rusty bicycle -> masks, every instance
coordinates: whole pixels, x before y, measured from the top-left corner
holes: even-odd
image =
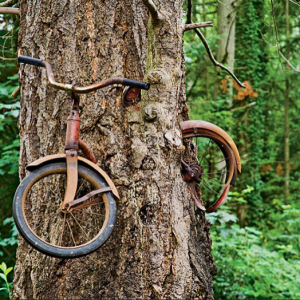
[[[25,168],[30,172],[22,181],[16,191],[13,204],[13,214],[16,225],[21,235],[32,247],[45,254],[59,258],[75,258],[89,254],[100,248],[107,240],[111,234],[116,221],[116,201],[119,197],[118,192],[109,176],[96,164],[97,160],[89,146],[79,139],[80,125],[79,107],[80,99],[79,95],[91,92],[113,84],[121,84],[127,86],[123,93],[123,99],[125,106],[135,103],[135,98],[140,96],[140,89],[148,90],[151,84],[124,78],[111,78],[86,87],[82,87],[56,82],[51,65],[45,61],[24,56],[18,56],[18,62],[45,68],[51,86],[57,89],[64,90],[73,99],[73,105],[67,123],[65,146],[65,153],[46,156],[31,163]],[[237,173],[241,171],[241,166],[239,153],[235,144],[229,135],[219,127],[211,123],[203,121],[189,120],[180,123],[183,141],[187,149],[181,160],[183,176],[188,183],[194,203],[202,210],[213,213],[225,201],[230,186],[235,184]],[[87,158],[78,156],[79,148]],[[206,208],[201,198],[206,201]]]
[[[59,83],[55,81],[51,65],[44,60],[19,55],[18,62],[45,68],[51,86],[57,89],[64,90],[73,100],[73,106],[67,121],[67,127],[64,154],[56,154],[40,158],[30,164],[25,168],[31,172],[22,180],[15,193],[13,205],[13,214],[16,225],[23,238],[34,248],[43,253],[53,257],[62,258],[74,258],[86,255],[95,251],[103,245],[110,235],[114,227],[116,219],[116,201],[119,197],[117,189],[107,174],[96,164],[97,160],[88,145],[79,139],[80,124],[79,107],[80,99],[78,94],[85,94],[110,85],[117,84],[148,90],[151,84],[124,78],[111,78],[86,87],[80,87],[69,84]],[[77,156],[80,148],[87,158]]]

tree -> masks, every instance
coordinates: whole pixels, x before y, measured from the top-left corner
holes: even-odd
[[[102,248],[93,254],[79,259],[65,260],[50,258],[32,249],[21,238],[17,254],[13,297],[18,298],[152,298],[213,298],[212,277],[216,272],[210,252],[209,226],[203,212],[195,211],[190,192],[180,173],[180,161],[184,148],[180,137],[179,122],[188,118],[185,95],[184,58],[182,48],[182,1],[157,1],[155,5],[151,0],[135,1],[41,1],[38,5],[25,0],[20,2],[20,21],[19,44],[22,54],[46,60],[52,64],[57,80],[82,86],[115,76],[147,81],[152,85],[151,90],[142,93],[142,101],[125,109],[120,102],[123,87],[110,87],[81,98],[83,108],[81,137],[92,146],[101,167],[107,171],[117,187],[121,197],[118,203],[118,215],[117,226],[109,240]],[[39,157],[63,151],[67,115],[71,105],[63,93],[53,89],[47,83],[45,71],[31,66],[20,66],[21,108],[19,125],[21,141],[20,176],[25,177],[25,166]]]
[[[290,155],[289,146],[290,148],[289,141],[289,97],[290,81],[288,76],[286,76],[285,81],[285,93],[284,108],[285,112],[284,121],[285,119],[284,128],[284,163],[285,181],[284,186],[285,200],[285,204],[289,204],[289,196],[290,174]],[[290,1],[286,0],[285,6],[286,28],[286,37],[287,41],[286,50],[286,57],[288,61],[290,58],[289,40],[290,36],[289,22],[289,2]],[[289,71],[289,66],[287,63],[286,67]]]
[[[233,70],[234,68],[235,37],[236,7],[238,1],[234,0],[226,0],[218,3],[218,34],[220,37],[218,41],[218,47],[216,53],[216,60],[224,64],[228,65],[229,69]],[[233,85],[230,79],[229,86],[229,95],[231,99],[229,106],[232,106],[233,89]],[[214,90],[216,99],[219,84],[219,80],[216,80],[216,86]],[[217,77],[221,69],[216,68],[216,73]]]

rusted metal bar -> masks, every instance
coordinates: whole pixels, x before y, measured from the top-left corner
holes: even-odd
[[[67,129],[65,145],[65,150],[69,150],[73,149],[74,150],[78,150],[79,138],[80,125],[80,121],[79,112],[76,110],[72,110],[68,118],[67,125]]]
[[[44,61],[42,61],[42,65],[47,68],[46,69],[47,73],[50,84],[55,88],[64,90],[70,93],[74,92],[79,94],[83,94],[88,93],[101,88],[114,84],[120,84],[129,85],[131,86],[135,84],[137,85],[141,85],[141,88],[145,89],[149,89],[150,85],[146,83],[131,80],[124,78],[112,78],[105,80],[102,81],[89,86],[83,87],[79,87],[69,84],[65,84],[56,82],[54,76],[53,71],[51,66],[48,62]]]
[[[84,143],[80,138],[79,140],[79,147],[83,152],[87,158],[91,161],[96,164],[97,162],[97,160],[92,151],[86,143]]]
[[[58,83],[55,79],[51,65],[47,62],[43,60],[29,57],[21,55],[18,56],[18,62],[33,65],[40,67],[45,67],[47,72],[48,79],[51,85],[57,89],[65,90],[67,93],[72,94],[76,93],[77,94],[81,94],[88,93],[107,86],[114,84],[122,84],[127,86],[136,87],[141,88],[139,89],[149,90],[151,84],[135,80],[124,78],[111,78],[86,87],[78,87],[71,84]]]
[[[196,206],[203,211],[206,211],[206,209],[203,204],[201,200],[198,199],[200,198],[198,198],[195,186],[195,183],[191,182],[190,181],[188,185],[191,190],[192,198]]]
[[[49,83],[50,81],[51,86],[52,86],[58,89],[65,90],[68,92],[72,92],[72,85],[70,84],[65,84],[56,82],[51,65],[47,62],[42,60],[41,65],[45,67],[47,72]]]
[[[77,151],[75,150],[67,150],[66,152],[67,172],[67,185],[65,194],[64,201],[61,206],[62,210],[63,209],[67,206],[67,204],[73,201],[75,197],[77,189],[78,181],[78,158]]]
[[[93,191],[82,197],[74,200],[68,203],[67,207],[72,207],[77,205],[87,200],[93,196],[99,194],[101,194],[105,192],[110,192],[112,191],[110,187],[106,187],[104,188],[98,189]],[[86,203],[87,205],[88,206],[93,204],[91,200],[89,203]],[[94,201],[94,203],[100,202],[98,201]],[[77,206],[76,208],[78,208]]]
[[[188,181],[194,180],[200,183],[201,181],[201,175],[203,171],[203,169],[202,167],[198,165],[194,165],[190,167],[185,161],[181,160],[181,163],[183,167],[184,171],[183,173],[184,177],[185,180]]]
[[[97,89],[101,88],[114,84],[122,84],[123,82],[123,78],[112,78],[110,79],[104,80],[98,83],[85,87],[78,87],[74,86],[73,90],[77,93],[88,93]]]

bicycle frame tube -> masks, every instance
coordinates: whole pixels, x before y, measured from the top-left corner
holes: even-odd
[[[79,147],[80,118],[78,110],[73,107],[67,121],[67,128],[65,146],[66,153],[67,173],[67,185],[63,203],[61,207],[62,209],[66,208],[67,204],[74,200],[76,194],[78,183],[78,155],[77,151]],[[78,106],[79,104],[79,98],[73,97],[74,101],[78,100]]]
[[[81,120],[79,114],[80,113],[76,110],[72,109],[67,121],[67,129],[65,145],[65,150],[78,150],[79,144],[79,140],[80,124]]]

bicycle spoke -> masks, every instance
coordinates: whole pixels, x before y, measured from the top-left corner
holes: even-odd
[[[214,172],[206,173],[202,173],[201,176],[204,175],[217,174],[222,174],[229,173],[229,170],[225,172],[220,171],[222,172]]]
[[[78,198],[78,195],[82,188],[86,180],[82,180],[82,182],[80,186],[77,190],[75,198]]]
[[[64,212],[64,219],[62,227],[62,231],[60,239],[59,246],[61,246],[62,239],[64,231],[65,222],[66,218],[66,214]]]
[[[211,140],[212,139],[210,139],[207,146],[206,150],[200,161],[199,165],[201,165],[201,163],[206,154],[210,144]]]
[[[210,190],[214,192],[215,193],[220,196],[222,194],[220,194],[214,190],[208,185],[203,181],[200,182],[204,184],[204,186],[205,186]]]
[[[215,163],[211,164],[205,167],[207,167],[207,168],[211,166],[216,165],[220,163],[229,159],[230,158],[226,158],[222,160]]]
[[[88,239],[88,236],[82,227],[78,222],[77,220],[71,212],[70,213],[74,219],[75,221],[84,233]]]
[[[223,184],[225,183],[214,178],[205,178],[209,180],[213,180],[219,183]]]
[[[72,230],[70,225],[68,221],[67,222],[68,226],[73,240],[75,246],[77,246],[75,241],[74,238]]]

